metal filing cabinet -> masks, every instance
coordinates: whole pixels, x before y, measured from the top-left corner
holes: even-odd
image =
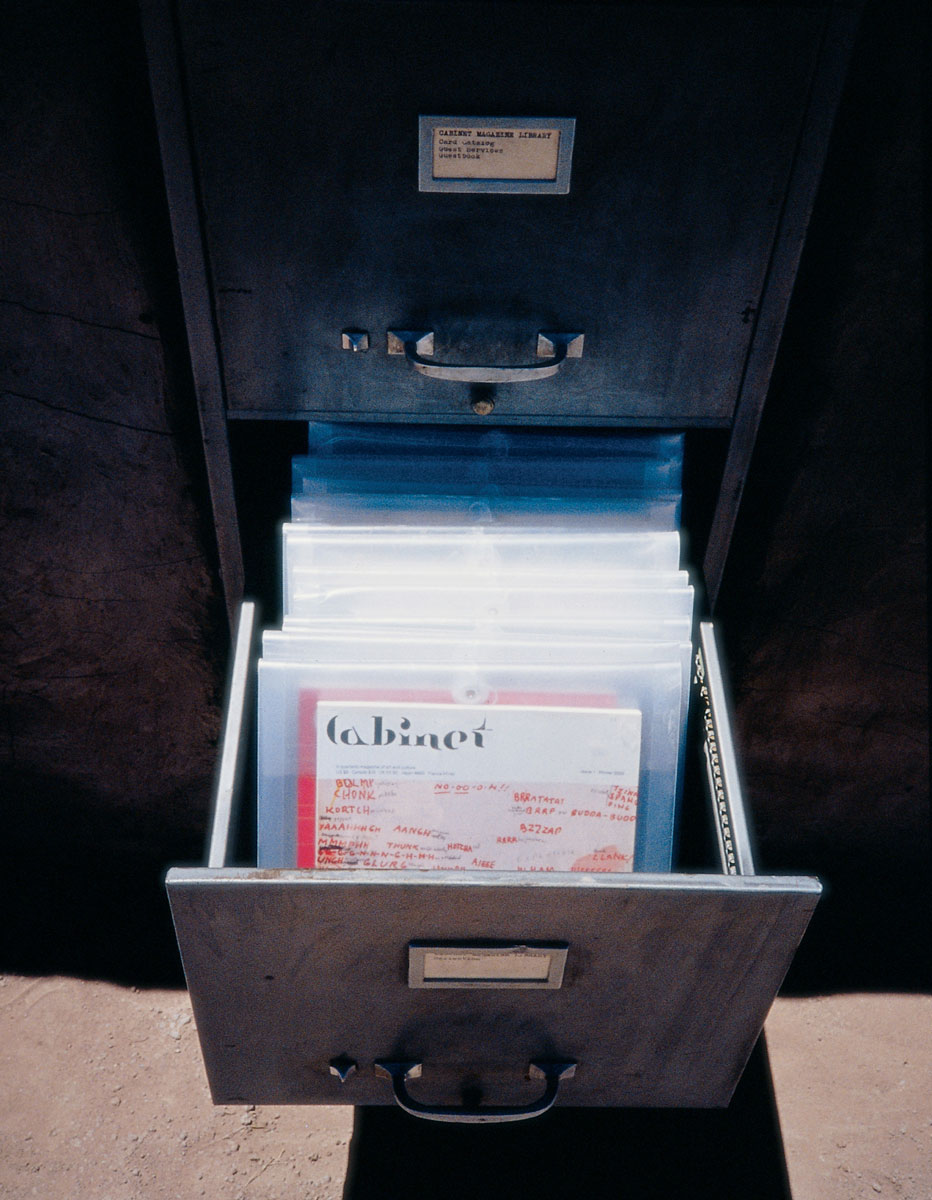
[[[216,0],[143,0],[144,27],[227,602],[232,619],[240,609],[244,569],[229,446],[230,423],[318,419],[686,429],[693,485],[710,497],[688,532],[714,606],[857,17],[847,5],[468,2],[360,0],[253,5]],[[556,1103],[577,1106],[720,1106],[728,1103],[819,895],[817,880],[755,873],[712,623],[698,625],[692,705],[697,749],[687,803],[704,808],[719,848],[711,861],[668,874],[527,878],[493,873],[260,870],[226,866],[254,661],[253,606],[245,605],[239,625],[209,866],[171,871],[167,883],[212,1093],[217,1102],[388,1104],[395,1100],[416,1114],[457,1121],[514,1120]],[[495,955],[536,952],[546,964],[539,979],[484,987],[419,986],[429,948]]]

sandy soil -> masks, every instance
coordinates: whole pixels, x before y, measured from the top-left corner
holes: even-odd
[[[342,1193],[352,1126],[352,1109],[211,1106],[187,996],[183,991],[147,991],[61,977],[0,976],[0,1196],[59,1200],[175,1200],[203,1196],[249,1200],[336,1200]],[[932,1194],[932,997],[854,995],[777,1001],[768,1023],[768,1040],[795,1200],[874,1200],[877,1195],[927,1200]]]
[[[42,1197],[46,1200],[125,1200],[141,1196],[149,1200],[189,1200],[200,1196],[262,1200],[288,1196],[332,1200],[341,1195],[352,1123],[352,1109],[212,1107],[204,1075],[187,994],[182,991],[141,991],[74,979],[5,977],[0,992],[0,1102],[3,1128],[0,1196]]]
[[[767,1022],[767,1038],[794,1200],[874,1200],[878,1195],[906,1200],[930,1200],[932,1190],[932,996],[857,994],[777,1001]]]

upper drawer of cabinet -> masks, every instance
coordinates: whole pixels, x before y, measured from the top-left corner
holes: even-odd
[[[207,272],[227,405],[231,414],[462,420],[492,389],[497,420],[726,426],[731,420],[793,177],[826,27],[824,6],[418,2],[355,0],[259,5],[232,0],[179,0],[178,35]]]

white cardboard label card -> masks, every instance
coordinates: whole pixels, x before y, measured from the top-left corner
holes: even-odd
[[[473,127],[436,127],[433,131],[433,150],[432,172],[435,179],[465,178],[469,179],[550,180],[556,179],[560,136],[560,129],[486,128],[479,124]]]
[[[313,817],[314,850],[302,865],[399,869],[484,869],[518,871],[630,871],[633,857],[640,757],[641,713],[633,709],[509,704],[472,706],[458,704],[385,701],[329,700],[319,697],[316,709],[315,781],[312,814],[305,808],[303,816],[305,846]]]
[[[557,117],[481,117],[420,115],[419,121],[418,185],[421,192],[519,193],[565,195],[570,191],[575,118]]]

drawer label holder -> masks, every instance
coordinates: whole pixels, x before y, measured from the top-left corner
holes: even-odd
[[[547,194],[566,195],[570,189],[575,118],[423,116],[419,117],[419,192],[455,192]]]
[[[411,941],[408,948],[408,986],[412,988],[483,989],[559,989],[562,985],[568,947],[566,942],[542,943],[511,943],[499,941],[447,941],[437,942]]]

